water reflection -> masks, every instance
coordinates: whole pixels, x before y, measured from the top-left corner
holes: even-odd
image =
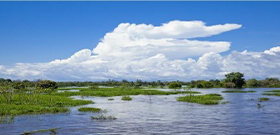
[[[84,99],[93,101],[96,103],[85,106],[98,107],[108,111],[105,115],[115,116],[118,119],[114,121],[92,121],[89,117],[96,114],[77,112],[78,107],[72,107],[70,113],[63,114],[32,115],[19,116],[15,118],[13,123],[8,123],[0,124],[0,134],[6,135],[11,134],[19,134],[25,131],[32,131],[37,129],[62,128],[56,131],[59,134],[73,134],[77,135],[92,134],[164,134],[221,134],[225,135],[230,134],[250,134],[254,135],[259,134],[278,134],[280,131],[279,127],[280,123],[280,108],[280,97],[269,96],[270,100],[267,102],[261,102],[266,107],[259,109],[257,108],[258,98],[261,97],[268,97],[261,95],[261,92],[269,89],[265,88],[258,88],[256,93],[222,93],[220,92],[226,89],[193,89],[193,91],[199,91],[204,94],[211,93],[221,93],[223,96],[225,101],[229,101],[230,103],[223,105],[216,105],[210,106],[181,102],[177,102],[175,98],[181,95],[147,96],[140,95],[138,96],[130,96],[134,99],[131,101],[122,101],[120,97],[113,97],[114,101],[108,101],[108,98],[98,97],[84,97]],[[82,99],[78,95],[77,99]],[[248,91],[253,89],[244,89]],[[253,101],[248,99],[255,99]]]

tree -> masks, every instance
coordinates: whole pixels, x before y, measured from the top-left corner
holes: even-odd
[[[170,84],[169,82],[168,88],[173,89],[178,89],[182,87],[182,84],[179,82],[171,82]]]
[[[232,87],[237,88],[242,88],[242,87],[245,83],[244,74],[243,74],[239,72],[233,72],[225,75],[226,77],[225,82],[228,83],[230,82],[234,84],[234,86]]]
[[[49,89],[53,90],[57,88],[58,87],[56,83],[56,82],[48,80],[41,80],[39,81],[38,81],[36,85],[38,89],[39,88],[44,89]]]
[[[248,87],[252,87],[250,88],[259,87],[260,86],[260,82],[258,80],[254,79],[250,79],[246,81],[247,88]]]

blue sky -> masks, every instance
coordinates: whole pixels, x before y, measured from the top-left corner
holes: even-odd
[[[184,21],[199,20],[206,22],[209,25],[229,23],[243,24],[243,28],[211,37],[201,38],[199,40],[219,41],[219,40],[232,42],[230,50],[221,54],[225,55],[229,53],[233,50],[242,51],[246,49],[252,51],[263,51],[274,46],[280,45],[280,19],[279,15],[280,11],[280,2],[0,2],[0,65],[12,65],[15,63],[27,63],[48,62],[57,59],[67,58],[76,52],[84,48],[93,49],[106,33],[111,31],[121,23],[126,22],[139,24],[140,23],[159,25],[174,20],[180,20]]]

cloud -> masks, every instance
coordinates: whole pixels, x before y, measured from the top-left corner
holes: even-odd
[[[67,59],[56,60],[46,63],[18,63],[13,66],[0,66],[0,77],[16,79],[49,79],[61,81],[68,80],[91,80],[126,79],[133,80],[137,79],[148,80],[169,80],[216,79],[223,78],[225,73],[238,71],[246,74],[245,77],[252,78],[280,77],[280,47],[275,47],[263,52],[250,52],[246,51],[240,52],[235,51],[225,56],[218,54],[229,50],[230,46],[230,42],[220,41],[208,41],[192,40],[195,38],[212,36],[236,29],[242,26],[238,24],[230,24],[207,26],[202,21],[171,21],[160,26],[156,26],[143,24],[136,25],[136,24],[123,23],[118,26],[111,32],[107,33],[93,50],[87,49],[80,50]],[[199,57],[197,60],[192,59],[193,55]]]

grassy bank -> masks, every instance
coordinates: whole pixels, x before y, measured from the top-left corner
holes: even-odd
[[[216,105],[220,103],[218,102],[224,98],[219,94],[207,94],[205,95],[189,96],[179,97],[178,96],[177,101],[187,102],[200,104],[207,105]]]
[[[250,90],[246,91],[240,90],[225,90],[227,91],[222,91],[222,93],[253,93],[257,91]]]
[[[67,112],[68,110],[69,109],[64,107],[83,105],[88,104],[93,102],[91,101],[80,100],[76,100],[66,97],[57,96],[49,95],[33,95],[21,93],[22,94],[15,94],[11,97],[12,99],[11,103],[7,103],[6,99],[2,96],[0,98],[0,115],[12,115],[31,114],[35,114],[52,113]]]
[[[56,93],[52,93],[52,95],[63,96],[90,96],[107,97],[117,96],[130,95],[163,95],[180,94],[188,94],[186,93],[196,94],[200,92],[190,91],[164,91],[154,90],[150,90],[134,89],[124,90],[120,88],[101,88],[95,89],[85,88],[81,88],[79,92],[66,92]]]
[[[103,111],[99,108],[87,107],[82,107],[78,109],[80,112],[91,112],[95,113]]]

